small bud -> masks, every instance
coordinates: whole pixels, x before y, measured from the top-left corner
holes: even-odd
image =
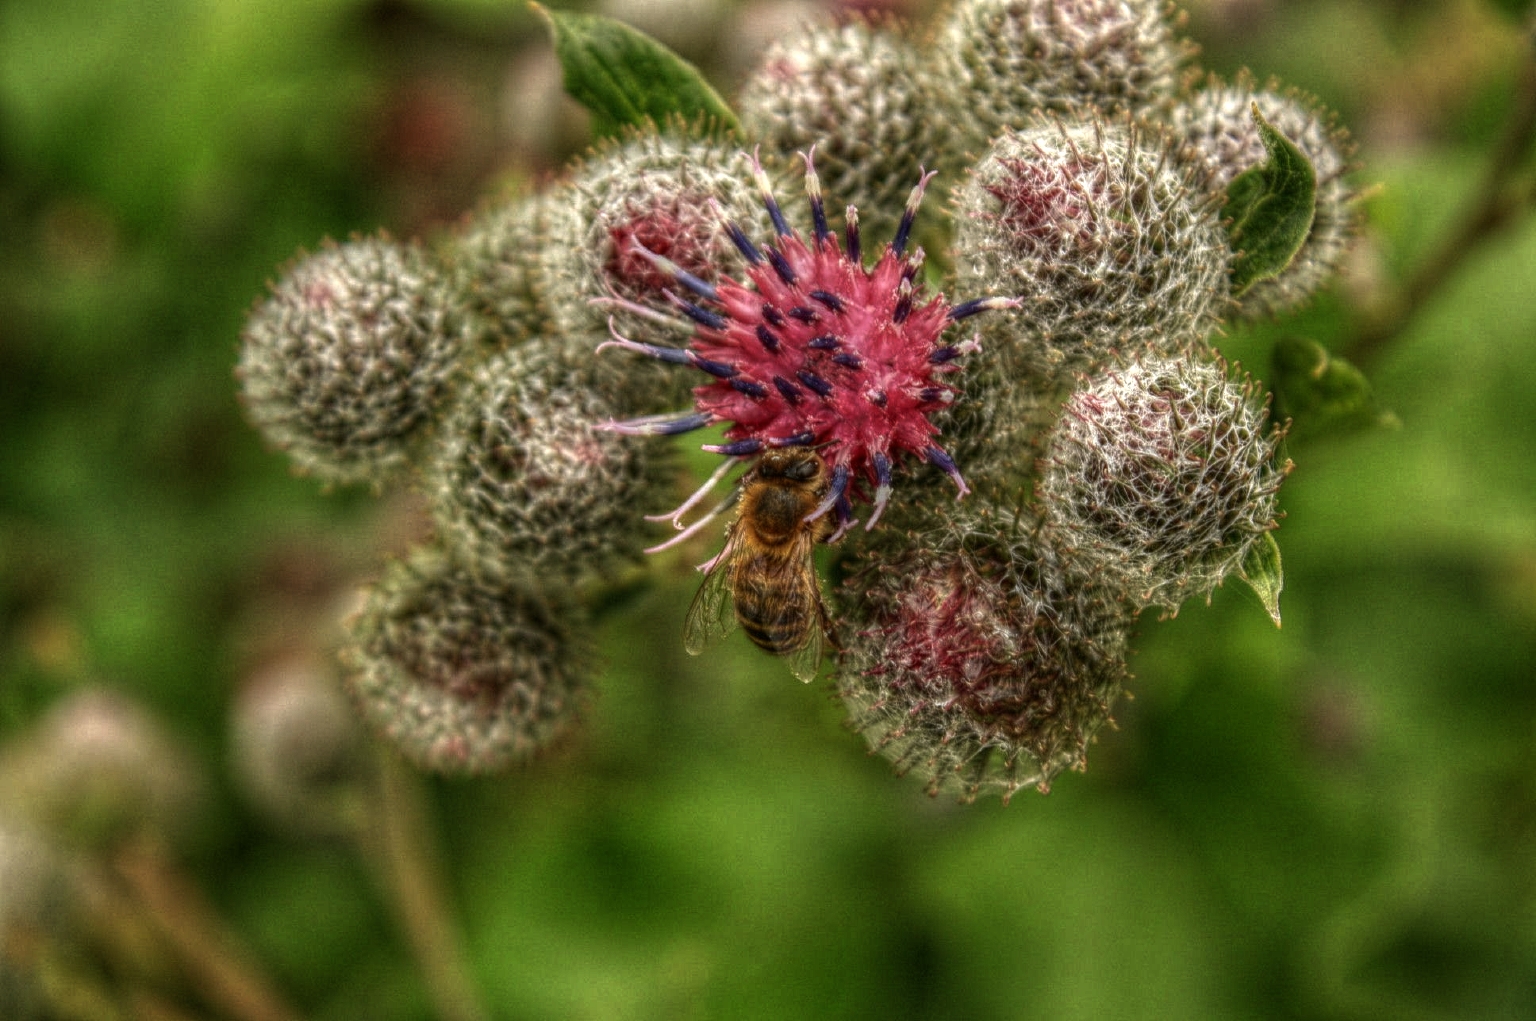
[[[251,678],[239,692],[233,710],[232,754],[237,778],[256,806],[280,824],[300,831],[320,834],[342,832],[355,823],[356,798],[367,769],[362,731],[340,687],[316,662],[295,658],[274,663]]]
[[[537,272],[544,284],[551,324],[550,339],[560,353],[624,414],[663,411],[687,397],[678,377],[642,363],[590,359],[593,351],[608,335],[610,318],[629,336],[672,344],[682,338],[655,318],[674,318],[678,310],[666,293],[675,283],[647,254],[659,256],[710,283],[740,271],[743,261],[721,226],[721,217],[757,226],[768,225],[750,178],[743,174],[738,150],[710,142],[651,133],[600,149],[576,170],[571,180],[547,196],[547,229],[539,248]],[[635,315],[635,306],[651,315]]]
[[[461,562],[490,577],[532,576],[570,582],[592,573],[607,573],[638,557],[649,533],[638,510],[664,504],[671,482],[667,444],[656,440],[640,443],[601,427],[613,414],[600,397],[575,385],[559,385],[536,343],[496,356],[477,368],[444,420],[423,476],[442,538]]]
[[[1065,768],[1083,770],[1088,742],[1105,722],[1126,678],[1125,654],[1130,618],[1128,611],[1089,576],[1070,573],[1056,555],[1032,539],[1034,524],[976,516],[930,527],[899,546],[884,544],[863,552],[843,588],[848,602],[839,686],[853,726],[903,774],[912,770],[925,779],[930,796],[946,789],[968,803],[985,790],[996,790],[1006,800],[1025,786],[1047,792],[1051,778]]]
[[[404,756],[423,769],[452,774],[481,774],[499,771],[534,755],[573,727],[587,698],[586,687],[593,660],[593,641],[586,623],[574,606],[523,581],[494,586],[472,576],[435,550],[420,550],[408,560],[393,563],[369,593],[363,610],[351,623],[353,645],[346,651],[349,693],[372,727]]]
[[[68,843],[93,848],[113,846],[147,831],[170,840],[185,832],[203,793],[203,779],[191,762],[142,708],[117,692],[101,688],[85,688],[72,693],[56,704],[24,739],[8,748],[0,766],[0,798],[43,830]]]
[[[1223,365],[1181,361],[1148,361],[1096,376],[1067,401],[1052,439],[1038,498],[1058,541],[1090,572],[1124,588],[1127,598],[1138,606],[1159,605],[1173,612],[1190,595],[1207,595],[1228,574],[1240,567],[1249,549],[1276,525],[1277,492],[1289,467],[1274,464],[1280,432],[1269,427],[1265,404],[1254,396],[1252,383],[1230,382]]]
[[[815,146],[816,167],[828,194],[859,207],[862,228],[879,239],[895,231],[903,201],[923,167],[949,148],[950,120],[934,112],[932,96],[921,87],[923,62],[917,49],[898,34],[855,21],[841,26],[807,25],[769,48],[763,60],[744,85],[735,105],[749,137],[760,141],[787,166],[800,163],[792,157]]]
[[[1355,204],[1358,196],[1345,177],[1353,147],[1346,132],[1335,124],[1333,115],[1312,98],[1294,90],[1259,89],[1251,77],[1243,74],[1230,87],[1213,80],[1206,88],[1172,110],[1173,127],[1212,170],[1210,186],[1222,195],[1234,178],[1268,158],[1251,111],[1256,102],[1265,119],[1300,150],[1311,163],[1316,176],[1315,211],[1310,232],[1288,268],[1276,276],[1256,282],[1238,297],[1237,316],[1248,319],[1277,315],[1300,306],[1336,276],[1351,242],[1358,233],[1360,220]]]
[[[1003,375],[1049,394],[1077,372],[1091,371],[1116,356],[1130,358],[1145,352],[1176,353],[1200,347],[1226,304],[1229,251],[1216,200],[1204,189],[1201,171],[1177,163],[1171,138],[1156,130],[1095,125],[1069,128],[1054,126],[1001,136],[957,193],[956,262],[969,288],[1019,297],[1019,312],[991,323],[983,345],[984,359]]]
[[[420,250],[377,237],[327,247],[295,264],[247,320],[237,374],[249,416],[268,442],[288,453],[297,469],[335,483],[367,481],[379,486],[406,465],[411,445],[444,393],[465,332],[454,307],[454,293]]]
[[[1022,130],[1054,115],[1074,120],[1091,116],[1149,115],[1172,103],[1179,85],[1181,66],[1191,57],[1194,48],[1174,35],[1163,0],[957,0],[940,29],[937,47],[941,80],[967,145],[978,149],[1005,129]]]
[[[537,248],[548,215],[545,195],[535,194],[520,198],[490,202],[471,218],[451,244],[449,256],[466,304],[477,316],[476,331],[483,351],[497,351],[512,347],[547,332],[547,318],[543,306],[544,288],[537,271]]]

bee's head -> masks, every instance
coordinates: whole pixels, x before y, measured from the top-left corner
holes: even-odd
[[[816,451],[805,448],[788,447],[769,450],[760,456],[755,471],[759,478],[770,480],[780,479],[791,482],[810,482],[820,477],[824,471],[824,463]]]

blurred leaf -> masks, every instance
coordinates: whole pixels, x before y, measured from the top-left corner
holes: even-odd
[[[1233,295],[1240,295],[1256,282],[1279,275],[1290,263],[1308,236],[1315,212],[1316,175],[1309,160],[1299,149],[1265,120],[1255,101],[1251,110],[1269,159],[1239,175],[1230,183],[1222,217],[1230,221],[1229,241],[1236,255],[1231,272]]]
[[[1251,547],[1239,569],[1239,575],[1252,589],[1277,627],[1281,626],[1279,599],[1284,584],[1280,550],[1272,533],[1265,533],[1262,539]]]
[[[1380,426],[1397,427],[1400,423],[1395,415],[1379,407],[1370,384],[1359,369],[1312,340],[1296,337],[1285,337],[1276,342],[1272,353],[1277,409],[1280,415],[1292,419],[1291,437],[1308,436],[1330,432],[1345,432]]]
[[[1489,5],[1513,21],[1520,22],[1530,16],[1533,8],[1533,0],[1489,0]]]
[[[710,130],[739,131],[739,123],[730,108],[692,65],[655,40],[622,23],[606,17],[550,10],[534,2],[531,7],[548,22],[563,72],[565,90],[593,113],[594,128],[600,135],[615,136],[626,126],[664,125],[672,117],[691,123],[702,119]]]

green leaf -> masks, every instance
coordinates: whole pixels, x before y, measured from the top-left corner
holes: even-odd
[[[1261,539],[1251,546],[1238,570],[1239,575],[1252,589],[1277,627],[1281,626],[1279,599],[1284,584],[1280,550],[1272,532],[1266,532]]]
[[[1292,439],[1329,433],[1339,433],[1384,426],[1396,428],[1400,423],[1396,416],[1378,406],[1369,382],[1359,369],[1313,340],[1286,336],[1276,343],[1272,354],[1278,414],[1292,420],[1290,435]]]
[[[566,91],[592,112],[595,132],[614,137],[625,127],[662,126],[675,117],[687,123],[704,122],[709,130],[739,132],[739,123],[734,113],[694,67],[660,43],[621,22],[601,16],[549,10],[537,3],[529,4],[549,24]]]
[[[1233,296],[1241,295],[1256,282],[1279,275],[1289,266],[1310,232],[1315,212],[1316,174],[1309,160],[1297,147],[1265,120],[1255,101],[1251,112],[1268,155],[1267,161],[1240,174],[1229,183],[1223,217],[1229,221],[1229,243],[1235,254],[1231,272]]]

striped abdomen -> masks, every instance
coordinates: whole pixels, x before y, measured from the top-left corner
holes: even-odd
[[[812,629],[821,626],[818,593],[810,558],[790,549],[787,556],[774,551],[741,555],[733,565],[732,582],[734,609],[737,621],[750,639],[761,648],[778,656],[802,650],[810,641]]]

